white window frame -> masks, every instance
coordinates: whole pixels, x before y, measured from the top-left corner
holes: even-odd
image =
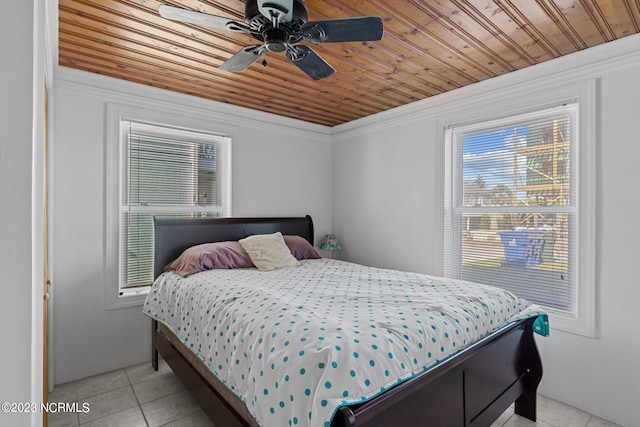
[[[576,215],[577,219],[575,248],[576,294],[576,315],[545,307],[549,314],[551,328],[590,337],[596,337],[596,288],[595,259],[596,247],[595,224],[596,200],[596,180],[597,172],[595,155],[596,151],[597,124],[596,105],[597,81],[591,80],[557,87],[549,86],[519,93],[497,94],[490,96],[491,102],[485,105],[475,105],[470,109],[471,102],[463,108],[438,118],[438,139],[443,145],[440,151],[443,181],[441,185],[444,210],[442,214],[443,234],[443,252],[447,246],[451,257],[443,256],[443,274],[451,276],[451,264],[460,258],[460,236],[451,232],[454,228],[451,223],[453,219],[451,194],[446,194],[445,187],[453,189],[452,176],[446,172],[454,166],[447,163],[453,161],[452,148],[447,142],[447,129],[474,123],[490,122],[502,117],[510,117],[544,109],[573,101],[578,101],[578,126],[579,142],[571,168],[575,168],[576,202]]]
[[[106,110],[105,155],[106,160],[105,171],[106,186],[105,215],[105,275],[106,309],[115,309],[142,305],[150,286],[121,289],[120,244],[120,220],[123,199],[121,182],[124,172],[125,149],[122,143],[122,135],[121,122],[128,121],[156,125],[171,129],[181,129],[230,137],[234,129],[210,121],[195,114],[184,116],[151,109],[108,103]],[[231,216],[231,144],[228,145],[224,167],[227,183],[222,189],[223,208],[220,216]]]

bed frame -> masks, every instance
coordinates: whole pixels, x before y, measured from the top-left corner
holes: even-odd
[[[537,388],[542,376],[542,364],[533,336],[533,319],[527,319],[510,325],[485,338],[431,369],[387,391],[365,403],[339,408],[331,422],[332,427],[396,426],[401,425],[440,426],[489,426],[515,401],[515,413],[535,421]],[[164,266],[179,256],[183,250],[196,244],[218,241],[237,240],[250,235],[277,232],[300,235],[313,244],[314,236],[312,218],[308,216],[292,218],[236,218],[154,219],[155,231],[155,277],[161,274]],[[209,370],[167,329],[154,320],[152,326],[152,365],[158,370],[158,353],[162,356],[216,425],[222,427],[248,426],[259,427],[243,403],[213,376]]]

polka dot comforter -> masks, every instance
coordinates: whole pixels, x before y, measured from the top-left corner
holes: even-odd
[[[336,260],[320,259],[301,261],[301,266],[260,272],[256,269],[210,270],[184,278],[172,273],[165,273],[156,280],[148,295],[143,309],[145,314],[167,326],[236,395],[241,399],[261,426],[328,426],[338,406],[366,401],[394,386],[440,363],[466,347],[509,323],[525,318],[536,317],[536,333],[548,334],[547,316],[539,308],[501,289],[473,283],[399,271],[373,268]]]

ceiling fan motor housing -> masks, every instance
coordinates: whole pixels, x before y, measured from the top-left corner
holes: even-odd
[[[250,27],[250,32],[254,38],[266,43],[266,47],[271,51],[276,52],[281,52],[286,50],[286,45],[296,43],[302,39],[301,26],[308,21],[308,10],[305,4],[300,0],[293,0],[293,5],[292,18],[290,22],[281,22],[277,28],[274,28],[272,21],[259,11],[257,0],[247,0],[245,3],[245,21]]]

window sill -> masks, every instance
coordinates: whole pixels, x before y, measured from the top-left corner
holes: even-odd
[[[107,310],[118,309],[122,308],[138,306],[142,306],[151,286],[145,286],[145,287],[126,289],[120,291],[120,295],[114,298],[110,298],[107,302]]]
[[[571,315],[567,313],[555,310],[547,307],[542,307],[549,315],[549,325],[552,330],[560,331],[582,336],[589,338],[596,338],[596,329],[594,313],[584,313],[581,315]]]

